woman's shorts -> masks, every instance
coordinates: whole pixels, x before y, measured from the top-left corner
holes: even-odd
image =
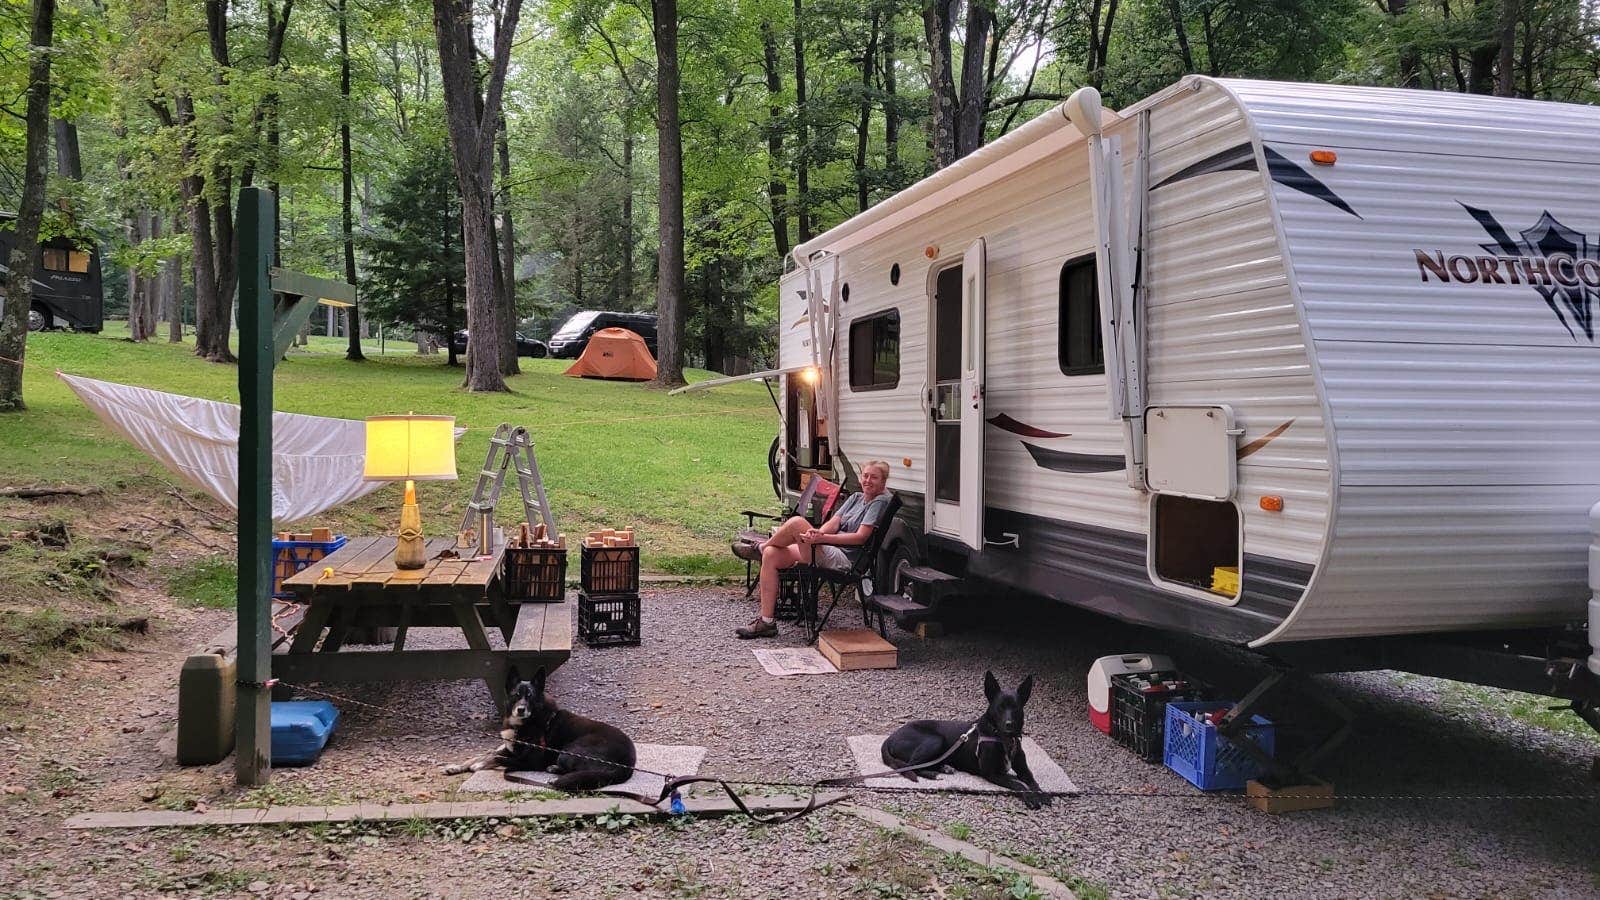
[[[820,567],[844,571],[851,567],[851,562],[842,549],[833,545],[817,545],[814,549],[814,563]]]

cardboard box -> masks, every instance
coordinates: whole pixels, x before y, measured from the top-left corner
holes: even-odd
[[[849,629],[833,629],[823,631],[818,640],[818,650],[840,671],[864,669],[892,669],[897,667],[897,649],[873,630],[862,628]]]
[[[1329,783],[1318,781],[1309,784],[1284,786],[1274,789],[1254,780],[1249,780],[1246,786],[1246,795],[1249,803],[1260,811],[1271,814],[1330,808],[1335,806],[1334,787]]]

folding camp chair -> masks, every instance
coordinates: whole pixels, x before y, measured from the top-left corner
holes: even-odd
[[[772,522],[781,522],[796,514],[804,515],[814,525],[819,526],[827,520],[843,495],[840,485],[820,477],[812,477],[806,486],[794,507],[779,515],[748,510],[740,512],[747,518],[747,529],[739,532],[732,545],[732,552],[738,558],[746,562],[746,586],[745,599],[750,599],[758,582],[758,569],[761,555],[756,545],[770,537],[770,532],[753,528],[755,520],[760,519]]]
[[[844,596],[853,591],[863,603],[866,595],[861,584],[871,573],[884,539],[902,504],[900,496],[892,494],[866,543],[861,546],[851,567],[845,570],[801,564],[782,570],[780,574],[780,607],[785,596],[793,596],[799,599],[799,621],[807,627],[809,641],[815,642],[833,610]],[[825,609],[819,612],[819,600],[823,589],[828,591],[831,600]]]

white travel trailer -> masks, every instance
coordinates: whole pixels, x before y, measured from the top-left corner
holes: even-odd
[[[800,465],[828,468],[831,455],[889,460],[905,510],[886,546],[883,579],[913,564],[1000,582],[1123,619],[1274,652],[1400,636],[1537,630],[1580,638],[1587,597],[1588,513],[1600,496],[1600,108],[1423,91],[1192,78],[1115,113],[1090,90],[798,248],[781,285],[780,352],[791,490]]]

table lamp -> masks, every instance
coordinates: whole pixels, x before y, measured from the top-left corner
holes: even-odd
[[[454,418],[449,416],[396,415],[366,418],[366,448],[364,479],[370,481],[405,481],[405,493],[398,532],[395,560],[397,569],[420,569],[426,564],[426,554],[414,482],[418,480],[453,480],[457,478],[454,436]]]

